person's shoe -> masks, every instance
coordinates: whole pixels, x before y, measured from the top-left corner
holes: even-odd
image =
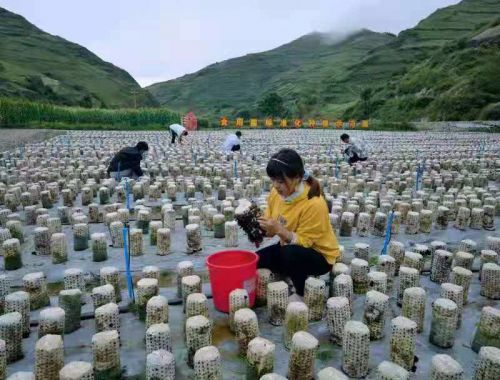
[[[290,296],[289,297],[289,303],[292,302],[304,302],[304,298],[301,296],[295,293]]]

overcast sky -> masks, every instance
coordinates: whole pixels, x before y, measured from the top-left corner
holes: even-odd
[[[254,52],[269,50],[313,31],[328,32],[343,32],[366,28],[376,31],[397,33],[414,25],[437,9],[456,3],[460,0],[141,0],[0,0],[0,6],[23,16],[43,30],[85,46],[103,59],[125,69],[143,86],[160,81],[175,78],[198,70],[212,63]]]

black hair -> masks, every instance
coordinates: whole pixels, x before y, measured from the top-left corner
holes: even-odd
[[[184,136],[188,135],[188,131],[186,130],[182,133]]]
[[[236,136],[241,137],[242,134],[241,131],[236,131],[236,134],[235,132]]]
[[[145,151],[149,150],[149,148],[148,144],[144,141],[140,141],[136,144],[136,148],[140,151]]]
[[[349,139],[349,135],[345,133],[343,133],[340,137],[341,140],[345,142],[345,141]]]
[[[294,149],[284,148],[272,156],[267,165],[266,170],[268,176],[272,179],[285,180],[285,177],[292,178],[303,178],[305,173],[303,160],[299,154]],[[309,200],[313,197],[322,195],[321,187],[317,179],[309,175],[306,181],[310,187],[308,194]]]

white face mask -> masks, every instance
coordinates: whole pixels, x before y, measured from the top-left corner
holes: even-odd
[[[147,151],[143,151],[141,154],[142,159],[146,159],[148,157],[148,153]]]
[[[286,197],[282,197],[286,204],[287,203],[291,202],[302,194],[304,190],[304,185],[302,180],[296,189],[293,193]]]

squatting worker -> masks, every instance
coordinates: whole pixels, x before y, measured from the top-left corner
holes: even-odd
[[[367,161],[367,155],[363,148],[352,139],[349,135],[344,133],[340,137],[341,140],[345,145],[342,152],[346,160],[348,161],[349,165],[353,165],[355,163],[359,161]]]
[[[175,141],[178,136],[179,138],[179,143],[182,144],[182,139],[183,137],[188,135],[188,130],[187,132],[186,128],[179,124],[171,124],[169,127],[172,139],[171,140],[171,144],[175,144]]]
[[[226,138],[223,144],[223,152],[226,154],[230,154],[231,152],[240,151],[241,147],[241,139],[242,133],[239,131],[237,131],[233,134],[229,134]]]
[[[110,163],[107,170],[109,176],[118,179],[124,177],[136,179],[143,175],[143,172],[140,166],[140,161],[144,158],[146,153],[149,149],[148,144],[143,141],[139,141],[135,147],[128,147],[122,148],[119,152],[115,154]]]
[[[291,149],[283,149],[272,156],[267,165],[266,171],[272,182],[273,187],[268,198],[268,206],[263,217],[259,219],[260,226],[266,233],[268,237],[279,236],[279,243],[258,250],[259,259],[258,266],[289,277],[292,281],[299,299],[303,296],[306,279],[310,276],[322,275],[329,272],[339,255],[339,246],[330,223],[328,208],[319,182],[304,170],[304,165],[302,159],[298,153]]]

